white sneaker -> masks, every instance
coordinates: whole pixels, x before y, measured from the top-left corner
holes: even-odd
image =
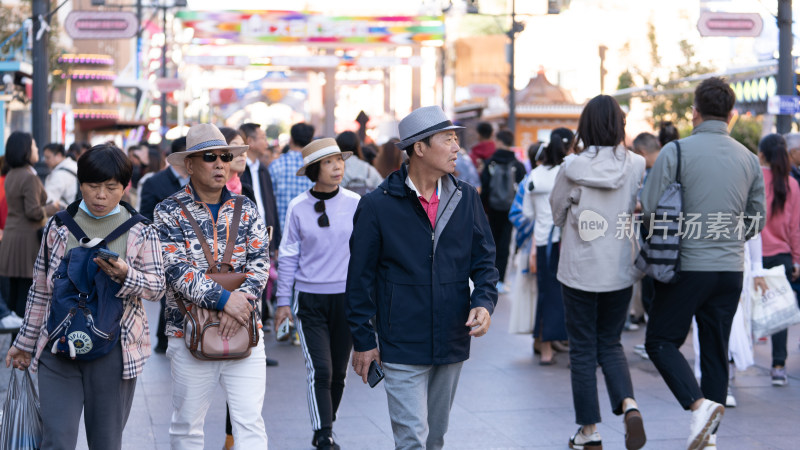
[[[643,359],[649,359],[649,355],[647,353],[644,344],[639,344],[634,346],[634,352],[638,355]]]
[[[709,439],[705,447],[707,449],[716,449],[716,442],[717,438],[716,434],[709,435]]]
[[[690,428],[690,435],[687,441],[687,446],[688,450],[698,450],[704,448],[711,435],[715,433],[724,413],[724,406],[720,404],[707,399],[704,399],[699,408],[692,412]]]
[[[11,312],[10,314],[0,320],[0,329],[7,330],[12,330],[19,329],[23,323],[23,319],[16,315],[15,312]]]
[[[602,450],[602,441],[599,433],[596,431],[589,436],[584,435],[582,431],[582,427],[579,427],[576,433],[569,439],[569,448],[576,450]]]
[[[729,386],[728,389],[726,398],[725,407],[736,407],[737,403],[735,398]]]

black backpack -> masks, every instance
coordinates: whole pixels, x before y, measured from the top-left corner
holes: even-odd
[[[495,161],[490,162],[487,169],[490,177],[489,186],[488,206],[493,210],[506,211],[510,210],[514,200],[517,190],[516,175],[516,161],[513,160],[506,163],[498,163]]]

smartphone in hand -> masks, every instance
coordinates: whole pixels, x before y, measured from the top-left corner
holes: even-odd
[[[276,335],[276,341],[285,341],[290,337],[294,327],[290,319],[287,317],[279,326]]]
[[[371,363],[369,368],[367,380],[371,388],[374,388],[385,376],[384,372],[379,364],[374,360]]]
[[[97,253],[97,257],[106,261],[114,261],[118,259],[119,255],[118,253],[108,250],[109,249],[100,248]]]

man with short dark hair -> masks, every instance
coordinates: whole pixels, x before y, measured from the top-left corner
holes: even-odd
[[[728,83],[719,77],[705,79],[696,89],[692,118],[694,128],[691,136],[665,145],[649,174],[641,195],[644,223],[648,226],[662,194],[676,179],[678,148],[676,142],[680,145],[680,180],[682,184],[682,231],[678,280],[669,284],[655,281],[655,296],[651,307],[645,345],[648,355],[683,408],[692,411],[688,448],[692,450],[703,448],[709,441],[716,442],[715,433],[724,413],[728,381],[728,344],[731,327],[742,289],[744,261],[744,241],[759,232],[765,225],[765,198],[764,181],[758,158],[744,146],[729,136],[728,126],[736,98]],[[689,332],[693,315],[696,319],[702,357],[701,362],[702,379],[699,385],[689,364],[679,350]]]
[[[488,122],[480,122],[476,128],[479,138],[479,143],[477,144],[471,149],[470,156],[476,169],[479,173],[481,172],[485,161],[490,158],[496,149],[494,140],[492,139],[494,132],[493,126]]]
[[[251,123],[245,123],[240,126],[239,130],[245,139],[245,143],[249,146],[247,153],[247,164],[246,169],[240,176],[241,182],[251,187],[253,191],[259,211],[267,226],[273,226],[272,238],[274,245],[281,242],[281,231],[280,224],[272,180],[267,167],[261,162],[261,158],[269,151],[266,134],[259,124]],[[277,244],[270,247],[277,248]]]
[[[290,128],[290,141],[288,145],[289,149],[278,158],[271,163],[268,169],[272,182],[272,188],[276,202],[280,229],[284,229],[284,222],[289,203],[293,198],[311,188],[314,183],[305,177],[297,177],[296,172],[304,165],[301,150],[312,141],[314,134],[314,127],[305,123],[297,123]]]
[[[186,185],[190,181],[184,166],[169,166],[148,178],[142,185],[139,212],[148,219],[152,221],[156,205]],[[167,349],[166,324],[165,318],[166,298],[163,294],[160,300],[161,307],[157,329],[157,344],[154,352],[161,354],[165,353]],[[186,137],[180,137],[172,141],[170,149],[170,154],[184,151],[186,147]]]
[[[480,194],[489,222],[497,250],[496,266],[499,272],[498,290],[502,293],[507,292],[504,284],[512,232],[513,227],[508,217],[518,185],[526,175],[525,167],[516,157],[515,153],[511,149],[514,143],[514,134],[507,130],[501,130],[496,135],[495,141],[497,149],[486,161],[480,178],[482,187]],[[544,245],[543,242],[536,245]]]
[[[379,187],[362,198],[355,213],[347,284],[348,318],[354,342],[353,368],[366,384],[372,362],[381,365],[385,373],[385,386],[396,448],[442,449],[461,368],[468,356],[471,338],[485,335],[491,323],[491,314],[497,301],[497,272],[494,266],[494,245],[477,191],[453,176],[458,147],[454,126],[438,106],[418,108],[400,122],[399,129],[402,140],[396,145],[410,154],[409,163],[390,175]],[[469,279],[474,281],[474,290],[470,294]]]
[[[188,183],[189,178],[184,167],[176,167],[171,165],[153,175],[143,183],[139,212],[147,218],[152,220],[155,207],[157,204],[179,190]],[[186,146],[186,137],[180,137],[172,141],[170,149],[170,154],[177,153],[185,150]]]
[[[646,166],[646,173],[651,169],[655,162],[661,149],[661,145],[657,137],[651,133],[643,132],[636,136],[633,142],[634,151],[640,154],[645,158]]]
[[[48,202],[58,206],[55,210],[63,209],[70,205],[76,198],[78,192],[77,169],[77,162],[65,156],[65,149],[63,145],[56,143],[52,143],[45,146],[43,151],[44,161],[50,170],[44,184],[45,190],[47,192]]]

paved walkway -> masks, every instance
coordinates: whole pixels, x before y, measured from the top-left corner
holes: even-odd
[[[557,365],[540,367],[532,357],[530,336],[507,334],[509,306],[506,296],[501,296],[489,335],[473,341],[472,359],[465,363],[446,438],[447,449],[566,449],[568,438],[575,430],[566,354],[559,354]],[[756,366],[737,374],[733,384],[739,407],[728,409],[719,432],[718,447],[722,449],[793,449],[798,447],[795,429],[800,418],[800,351],[798,347],[799,327],[789,331],[789,387],[771,387],[768,372],[770,345],[756,345]],[[309,449],[312,435],[306,401],[306,374],[300,348],[275,341],[273,333],[266,336],[269,356],[280,361],[280,366],[267,368],[267,393],[263,412],[272,449]],[[636,396],[643,414],[649,449],[683,449],[685,445],[690,415],[682,411],[651,363],[632,353],[633,346],[644,341],[644,329],[623,334],[623,340],[629,359]],[[123,449],[169,449],[168,429],[171,411],[169,362],[163,355],[154,355],[148,362],[138,384],[131,416],[125,432]],[[393,444],[383,385],[372,390],[351,372],[335,427],[336,439],[344,449],[391,449]],[[604,421],[599,427],[606,449],[624,449],[624,432],[621,420],[610,412],[604,385],[600,384],[601,411]],[[206,449],[219,449],[223,446],[225,409],[222,392],[219,388],[206,419]],[[9,368],[0,371],[0,390],[6,389]],[[149,317],[158,312],[155,304],[147,304]],[[82,434],[78,448],[87,448]],[[1,345],[6,345],[8,337],[3,337]]]

